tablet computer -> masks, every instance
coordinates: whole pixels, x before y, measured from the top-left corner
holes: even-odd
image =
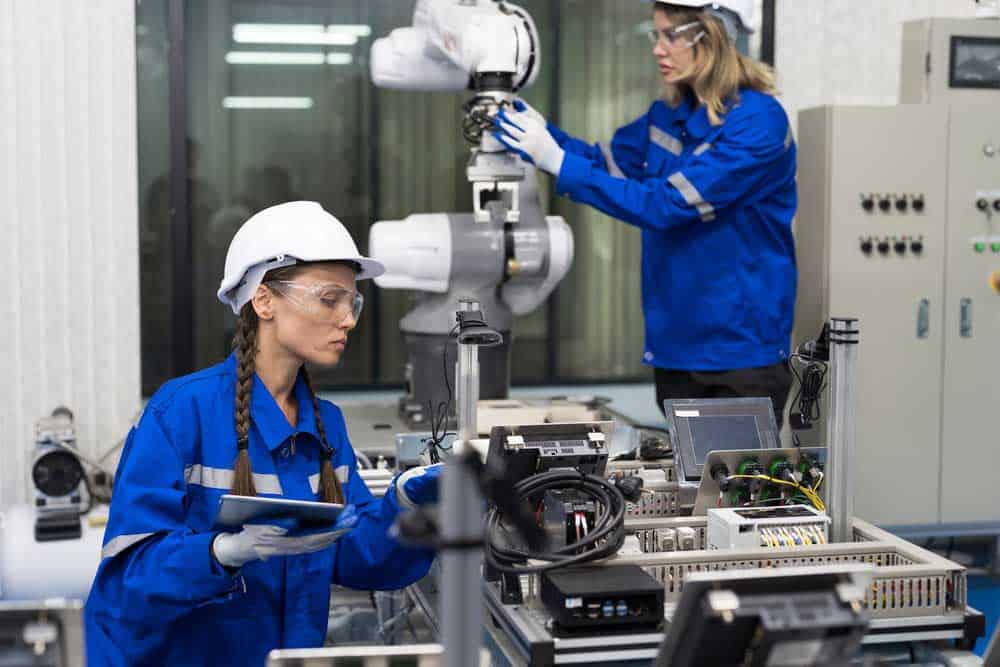
[[[301,526],[324,524],[334,524],[345,505],[320,502],[275,498],[241,496],[226,494],[221,497],[217,514],[213,523],[216,528],[236,528],[246,524],[274,522],[278,525],[293,522]]]

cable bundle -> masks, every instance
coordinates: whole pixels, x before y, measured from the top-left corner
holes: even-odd
[[[498,508],[491,509],[486,522],[487,543],[485,557],[488,564],[500,572],[511,574],[532,574],[606,558],[615,555],[624,542],[625,497],[614,485],[598,476],[586,475],[574,470],[566,469],[542,473],[528,477],[515,485],[516,503],[520,504],[531,498],[539,497],[547,490],[577,490],[597,503],[595,526],[587,526],[586,534],[575,542],[547,553],[536,553],[503,544],[501,533],[509,534],[503,523],[504,513]],[[538,565],[526,565],[527,560],[548,561]]]

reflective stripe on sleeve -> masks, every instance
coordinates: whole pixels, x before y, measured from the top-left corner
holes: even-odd
[[[712,143],[703,143],[697,147],[693,152],[693,156],[699,156],[707,151],[712,148]]]
[[[671,153],[678,156],[682,153],[683,147],[681,141],[677,139],[661,129],[650,124],[649,133],[650,141]]]
[[[615,162],[610,144],[606,142],[599,142],[599,146],[605,159],[608,169],[610,175],[617,178],[625,178],[624,174]]]
[[[668,178],[668,182],[676,188],[688,204],[698,210],[702,220],[707,222],[715,219],[714,207],[710,204],[706,202],[701,194],[682,172],[677,171]]]
[[[102,549],[102,559],[114,557],[132,546],[156,534],[150,531],[149,533],[131,534],[124,534],[110,540]]]

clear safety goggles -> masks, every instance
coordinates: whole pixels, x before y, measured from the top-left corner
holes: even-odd
[[[268,281],[267,284],[304,310],[322,319],[334,322],[343,320],[349,314],[356,322],[360,317],[364,303],[363,295],[356,291],[343,288],[338,285],[326,283],[312,284],[300,283],[292,281]]]
[[[647,34],[650,41],[655,47],[659,42],[669,48],[691,48],[705,37],[706,33],[704,29],[700,29],[697,33],[692,35],[688,33],[703,26],[699,21],[693,22],[670,28],[664,29],[653,28]]]

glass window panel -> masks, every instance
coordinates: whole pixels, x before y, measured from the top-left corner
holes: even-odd
[[[141,370],[143,393],[148,395],[173,375],[171,344],[172,265],[169,259],[172,253],[172,240],[170,214],[170,148],[168,112],[169,104],[169,74],[166,0],[151,0],[136,4],[136,26],[138,157],[139,209]]]
[[[247,217],[266,206],[296,198],[318,201],[345,222],[364,253],[372,221],[401,219],[413,213],[471,211],[471,187],[464,176],[469,147],[461,136],[462,103],[469,94],[399,92],[375,89],[368,76],[368,53],[372,40],[411,23],[414,0],[223,0],[186,3],[187,120],[192,237],[191,271],[194,291],[195,368],[213,364],[228,353],[236,317],[215,299],[230,238]],[[566,219],[575,232],[576,258],[553,303],[516,320],[512,375],[513,383],[631,379],[649,377],[641,362],[643,327],[639,287],[640,241],[638,231],[589,208],[552,196],[552,178],[540,177],[543,208]],[[646,37],[651,8],[648,3],[613,0],[526,0],[520,3],[533,15],[541,35],[543,52],[541,75],[524,98],[570,133],[590,141],[609,140],[615,129],[641,115],[660,92]],[[186,369],[171,368],[172,265],[169,175],[168,61],[165,0],[137,4],[137,30],[141,205],[143,378],[146,392]],[[413,293],[377,290],[369,281],[362,288],[368,304],[339,368],[317,374],[317,384],[327,387],[401,383],[404,355],[397,322],[415,303]],[[354,44],[324,45],[236,42],[234,26],[248,24],[369,25]],[[759,51],[761,8],[758,0],[756,31],[743,46],[756,56]],[[555,335],[556,367],[549,368],[549,347]]]

